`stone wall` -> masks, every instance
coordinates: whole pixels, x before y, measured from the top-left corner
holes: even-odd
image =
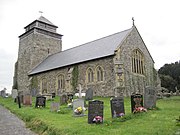
[[[78,79],[78,83],[80,83],[82,84],[82,88],[85,92],[86,89],[91,87],[93,89],[94,95],[99,96],[113,96],[114,94],[113,87],[114,89],[115,81],[114,70],[113,61],[113,57],[108,57],[101,59],[87,62],[79,64],[78,65],[79,74]],[[65,76],[65,85],[66,85],[65,89],[61,89],[61,93],[72,93],[76,92],[72,90],[72,87],[68,87],[70,82],[68,82],[68,70],[74,66],[69,66],[67,67],[66,67],[50,71],[35,75],[38,79],[38,85],[37,89],[40,91],[40,95],[42,91],[41,90],[42,86],[41,81],[44,77],[45,78],[47,79],[48,94],[49,93],[55,92],[58,93],[57,84],[57,76],[61,74]],[[104,81],[100,82],[97,82],[95,75],[95,70],[97,66],[101,66],[104,70]],[[86,72],[89,67],[90,67],[93,69],[94,73],[94,82],[89,84],[87,82],[86,76]]]
[[[131,93],[135,92],[144,93],[144,90],[145,86],[153,86],[155,85],[154,80],[154,71],[153,73],[154,67],[154,63],[152,58],[147,48],[139,34],[136,28],[134,28],[124,41],[119,49],[120,60],[123,64],[124,70],[124,78],[125,88],[124,95],[126,96],[130,96]],[[144,57],[144,65],[145,73],[144,75],[135,73],[132,72],[132,59],[131,61],[132,55],[132,51],[136,49],[138,49],[143,53]],[[117,57],[116,55],[115,59]]]

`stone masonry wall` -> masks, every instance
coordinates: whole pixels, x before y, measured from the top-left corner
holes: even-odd
[[[124,75],[125,88],[124,95],[126,96],[130,96],[132,92],[138,92],[142,94],[144,93],[144,90],[145,86],[154,86],[154,81],[153,74],[154,63],[145,45],[136,28],[134,28],[123,43],[122,44],[120,48],[120,61],[122,61],[124,67],[124,71],[125,77]],[[132,52],[134,49],[138,49],[142,51],[140,52],[143,52],[144,58],[145,73],[144,75],[133,73],[131,69],[132,69],[132,62],[131,60],[132,56]]]
[[[93,89],[94,95],[99,96],[113,96],[114,94],[113,88],[114,88],[115,83],[113,61],[113,57],[108,57],[101,59],[87,62],[79,64],[78,65],[79,74],[78,79],[78,83],[81,83],[83,91],[85,92],[86,89],[91,87]],[[70,92],[74,93],[75,92],[71,89],[68,89],[67,87],[69,82],[67,81],[68,75],[68,70],[74,66],[70,66],[66,67],[50,71],[35,75],[37,77],[38,81],[38,88],[36,88],[40,91],[40,95],[42,91],[41,90],[42,86],[41,85],[41,80],[44,78],[46,78],[48,83],[47,84],[48,89],[48,93],[56,92],[57,94],[57,76],[61,74],[65,76],[65,82],[66,88],[62,90],[61,89],[61,93],[67,92],[66,93]],[[95,74],[95,70],[97,66],[101,66],[104,70],[104,78],[105,78],[103,82],[97,82],[96,79]],[[89,84],[87,83],[86,76],[86,72],[89,67],[90,67],[93,69],[94,73],[94,82]]]

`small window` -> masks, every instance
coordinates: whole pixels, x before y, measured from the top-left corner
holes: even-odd
[[[65,80],[64,75],[60,74],[62,75],[59,75],[57,80],[58,82],[58,89],[65,89]]]
[[[42,94],[47,93],[47,80],[48,79],[44,78],[42,80]]]

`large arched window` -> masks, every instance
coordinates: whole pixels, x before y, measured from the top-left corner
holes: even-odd
[[[89,69],[88,67],[86,75],[87,76],[86,79],[87,77],[87,82],[90,83],[94,82],[94,76],[93,71],[90,67]]]
[[[42,87],[42,94],[47,93],[47,79],[46,78],[42,78],[41,89]]]
[[[144,74],[144,56],[142,52],[138,49],[135,49],[132,53],[132,72],[139,74]]]
[[[96,69],[96,73],[97,81],[99,82],[104,80],[103,70],[102,67],[98,66]]]
[[[60,74],[59,76],[58,74],[57,80],[58,90],[61,89],[65,89],[65,80],[64,75]]]

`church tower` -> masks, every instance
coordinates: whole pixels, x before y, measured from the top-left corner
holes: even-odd
[[[24,26],[25,31],[26,32],[19,36],[19,44],[18,59],[16,65],[15,63],[15,67],[14,86],[13,87],[18,89],[19,92],[24,91],[22,92],[26,92],[30,90],[29,89],[30,80],[28,76],[28,72],[30,71],[40,63],[49,55],[59,52],[62,48],[62,41],[61,39],[63,35],[57,33],[56,30],[58,27],[49,21],[49,20],[42,16],[41,15],[38,19],[29,24],[25,27]]]

